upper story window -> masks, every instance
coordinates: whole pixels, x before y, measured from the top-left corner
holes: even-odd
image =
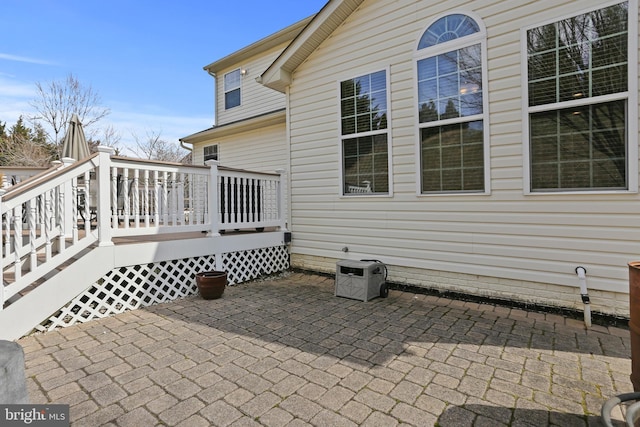
[[[204,147],[203,150],[204,160],[205,162],[209,160],[214,160],[218,161],[219,159],[219,152],[218,154],[219,149],[218,144],[213,144],[215,145],[209,145]]]
[[[239,68],[224,75],[224,89],[225,105],[225,109],[230,109],[237,106],[241,105],[241,71]]]
[[[528,124],[529,188],[533,191],[623,190],[629,188],[629,148],[628,144],[629,124],[629,16],[637,18],[636,14],[629,15],[629,2],[623,2],[526,30]]]
[[[341,124],[341,136],[343,194],[389,194],[390,170],[388,119],[388,109],[387,102],[388,94],[387,71],[379,71],[340,82]]]
[[[427,28],[420,39],[417,52],[418,120],[420,139],[420,157],[421,193],[487,192],[486,129],[486,101],[484,95],[486,68],[486,58],[485,34],[476,21],[465,14],[451,14],[438,19]]]

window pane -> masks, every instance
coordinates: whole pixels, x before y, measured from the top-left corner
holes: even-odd
[[[348,117],[350,118],[346,118],[342,119],[342,135],[352,134],[355,133],[356,126],[355,123],[355,117]]]
[[[362,115],[358,115],[356,119],[357,127],[357,132],[359,133],[371,131],[371,115],[367,113],[367,114]]]
[[[550,78],[551,77],[555,77],[557,73],[556,68],[556,62],[557,52],[555,50],[544,52],[530,56],[529,60],[528,77],[530,81]]]
[[[445,53],[437,57],[437,71],[439,76],[455,73],[458,71],[458,66],[457,51]]]
[[[418,61],[418,79],[419,81],[427,79],[436,77],[436,57],[431,57]]]
[[[534,106],[627,91],[627,27],[628,3],[622,3],[543,26],[527,31],[528,53],[529,105]],[[559,90],[553,90],[556,84]]]
[[[483,128],[482,121],[475,121],[466,123],[421,129],[421,158],[422,180],[422,192],[467,191],[482,191],[484,187],[484,155]]]
[[[376,111],[372,116],[372,130],[382,130],[387,128],[387,116],[386,111]]]
[[[235,107],[240,105],[240,89],[235,89],[235,90],[225,93],[225,109],[227,109]]]
[[[533,190],[623,189],[627,187],[626,150],[626,101],[615,101],[606,103],[532,114],[530,116],[531,148],[531,178]]]
[[[371,74],[371,89],[369,89],[373,92],[380,91],[386,91],[386,72],[382,71],[380,71],[375,73]]]
[[[452,40],[479,32],[479,26],[474,20],[467,16],[462,14],[452,14],[441,18],[429,26],[429,27],[422,36],[419,43],[418,49],[423,49],[434,45]]]
[[[419,117],[420,123],[462,117],[483,113],[482,84],[482,70],[480,66],[480,44],[436,56],[438,78],[418,79]],[[421,70],[431,65],[433,58],[418,61],[418,75],[427,75]]]
[[[541,105],[555,102],[557,98],[557,81],[555,78],[550,80],[545,80],[529,83],[529,106]]]
[[[341,101],[342,115],[344,117],[351,116],[355,115],[355,99],[353,98],[347,98],[349,99],[344,99]]]
[[[381,71],[375,73],[359,77],[341,82],[340,93],[341,91],[341,103],[342,135],[367,132],[374,130],[387,129],[387,106],[386,83],[386,71]]]
[[[225,73],[224,80],[224,88],[226,92],[233,90],[240,87],[241,73],[239,69],[226,74]]]
[[[353,80],[349,80],[341,82],[341,98],[345,99],[346,98],[350,98],[354,96],[355,94],[355,84]]]
[[[343,162],[344,194],[387,193],[389,189],[388,166],[388,146],[386,134],[343,140]]]

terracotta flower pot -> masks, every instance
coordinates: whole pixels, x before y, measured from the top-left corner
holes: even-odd
[[[223,271],[209,271],[196,274],[196,282],[200,294],[203,299],[207,300],[221,298],[227,284],[227,273]]]

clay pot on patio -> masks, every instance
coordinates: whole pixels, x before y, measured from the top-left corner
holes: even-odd
[[[207,272],[196,273],[196,281],[199,292],[202,298],[206,300],[216,299],[221,297],[227,284],[227,273],[223,271],[207,271]]]

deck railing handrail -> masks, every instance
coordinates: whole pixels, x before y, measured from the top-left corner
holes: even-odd
[[[197,231],[207,232],[211,236],[219,236],[220,231],[246,228],[285,227],[283,195],[284,172],[268,173],[247,171],[219,166],[218,162],[207,162],[207,166],[201,166],[153,161],[116,156],[110,147],[97,147],[99,152],[78,162],[64,158],[61,165],[22,185],[0,190],[3,242],[0,247],[1,259],[0,283],[9,283],[0,287],[0,310],[8,298],[14,297],[33,282],[92,244],[112,245],[114,237]]]

